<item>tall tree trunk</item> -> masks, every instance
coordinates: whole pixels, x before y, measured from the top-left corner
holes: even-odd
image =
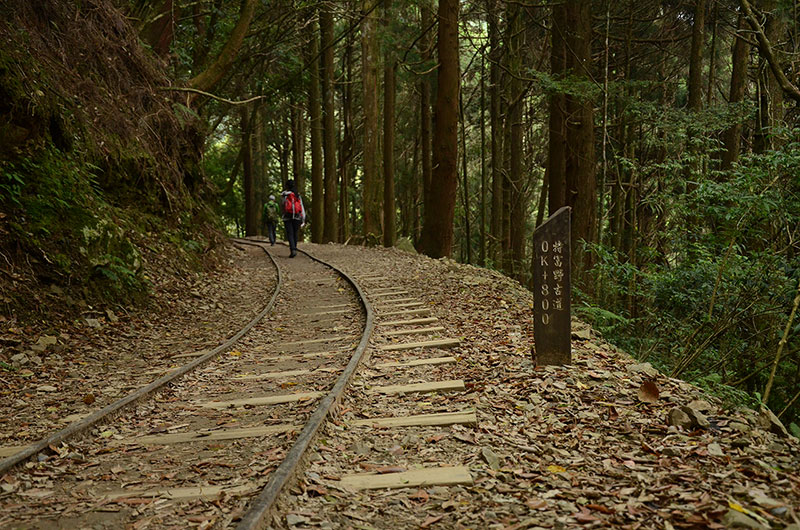
[[[384,66],[384,102],[383,141],[384,221],[383,244],[387,247],[394,247],[396,231],[394,145],[395,111],[395,75],[396,63],[391,46],[387,44],[385,49]],[[384,30],[387,34],[389,30],[389,22],[392,12],[392,0],[384,0]]]
[[[257,234],[257,209],[255,197],[255,191],[252,156],[252,135],[250,122],[251,118],[250,114],[251,110],[244,106],[241,111],[241,124],[243,148],[243,181],[245,213],[245,236],[253,236]]]
[[[548,211],[551,216],[559,209],[567,204],[566,191],[566,95],[562,92],[555,92],[550,95],[549,108],[549,135],[547,172],[548,182]],[[566,4],[556,4],[552,6],[551,43],[551,75],[556,79],[562,78],[566,70],[566,22]]]
[[[687,84],[688,96],[688,108],[691,114],[701,112],[703,105],[702,93],[703,87],[702,79],[703,65],[703,52],[705,45],[705,22],[706,0],[696,0],[693,18],[692,33],[689,63],[689,75]],[[694,140],[699,134],[693,118],[687,128],[687,152],[691,155],[689,164],[686,168],[687,190],[695,189],[698,178],[697,174],[702,172],[702,166],[699,159],[702,153],[698,149]]]
[[[334,32],[333,17],[329,6],[323,6],[320,11],[320,22],[322,53],[322,67],[323,81],[322,85],[323,107],[324,191],[324,215],[323,242],[335,242],[338,238],[338,230],[336,157],[334,113]]]
[[[713,8],[712,17],[713,21],[711,43],[709,53],[709,66],[708,81],[706,95],[706,103],[707,107],[711,107],[713,105],[715,97],[715,90],[714,90],[716,70],[716,52],[718,28],[718,22],[719,18],[718,13],[719,2],[715,0],[711,0]]]
[[[502,151],[503,156],[502,163],[502,213],[501,254],[501,269],[507,276],[513,276],[513,263],[511,249],[511,224],[512,220],[511,207],[511,181],[509,175],[509,170],[511,162],[511,125],[512,121],[510,111],[507,110],[503,120]],[[507,98],[507,92],[510,74],[504,77],[504,86]],[[509,107],[508,101],[504,101],[504,109]],[[506,64],[503,68],[507,71],[509,66]],[[506,49],[506,59],[508,54]]]
[[[737,34],[734,40],[732,55],[732,70],[730,86],[729,104],[735,105],[741,103],[744,98],[747,79],[747,68],[749,56],[749,45],[744,38],[739,38],[739,34],[745,30],[746,24],[744,17],[740,14],[737,26]],[[738,159],[740,149],[742,128],[742,121],[738,121],[725,131],[723,135],[724,150],[722,156],[721,168],[728,171]],[[741,116],[741,112],[736,113]]]
[[[421,227],[421,218],[422,212],[421,208],[424,195],[424,192],[421,180],[417,178],[420,164],[421,152],[421,142],[419,137],[415,143],[414,149],[411,184],[410,187],[410,205],[411,209],[410,232],[409,234],[415,248],[416,248],[419,242]]]
[[[523,164],[524,160],[523,143],[523,111],[524,107],[522,78],[523,74],[523,45],[525,41],[525,26],[523,20],[523,11],[518,4],[508,3],[508,25],[509,33],[507,53],[510,74],[509,79],[509,149],[510,157],[508,169],[510,196],[509,212],[510,216],[509,240],[511,263],[511,273],[518,281],[523,281],[525,270],[524,258],[525,248],[525,230],[526,208],[524,192]]]
[[[253,151],[252,159],[253,163],[254,179],[254,193],[256,224],[256,231],[258,235],[263,235],[262,224],[262,218],[266,180],[265,154],[266,148],[264,120],[264,111],[263,107],[257,104],[254,111],[255,122],[253,128],[253,133],[251,143]]]
[[[364,0],[364,17],[362,21],[362,70],[363,92],[364,125],[363,136],[363,201],[363,233],[366,239],[372,243],[377,242],[381,234],[380,219],[380,191],[378,177],[378,88],[377,65],[378,61],[377,30],[377,19],[374,10],[379,0]]]
[[[461,135],[461,145],[462,167],[463,184],[464,226],[465,234],[464,238],[465,258],[465,262],[469,264],[472,263],[472,248],[470,218],[469,183],[468,176],[468,169],[466,149],[466,131],[463,101],[463,93],[459,91],[459,111]]]
[[[343,124],[342,139],[339,145],[340,150],[339,163],[340,186],[339,221],[339,241],[346,242],[350,236],[350,224],[348,215],[349,209],[349,200],[350,174],[352,166],[352,160],[355,143],[355,138],[352,123],[352,103],[353,97],[352,82],[353,78],[352,69],[352,55],[354,44],[354,38],[352,32],[346,36],[344,52],[342,58],[343,64],[342,71],[344,72],[345,78],[342,88],[342,120]]]
[[[459,70],[459,47],[458,34],[459,0],[440,0],[438,8],[438,54],[439,66],[437,78],[438,84],[436,100],[433,145],[433,178],[432,187],[437,198],[436,206],[426,203],[422,243],[423,252],[429,256],[437,258],[450,256],[453,248],[453,223],[457,184],[458,126],[458,102],[460,75]]]
[[[579,281],[583,278],[583,289],[591,290],[588,273],[591,267],[591,253],[583,253],[583,242],[594,243],[596,233],[596,213],[597,203],[593,113],[593,102],[589,95],[567,95],[567,114],[571,117],[567,122],[567,150],[566,165],[567,187],[567,204],[572,207],[571,236],[574,278]],[[566,22],[571,31],[566,47],[572,52],[567,55],[567,66],[572,75],[588,83],[592,69],[591,60],[591,3],[574,1],[567,4]]]
[[[309,51],[307,57],[310,72],[309,83],[309,106],[311,157],[311,201],[306,200],[306,207],[310,205],[311,217],[311,241],[315,243],[321,243],[323,239],[324,219],[324,197],[322,145],[323,138],[320,89],[319,47],[317,38],[316,23],[312,22],[309,29]]]
[[[500,266],[503,256],[502,246],[503,232],[503,163],[501,95],[501,68],[502,50],[500,40],[500,33],[497,9],[497,0],[487,0],[488,29],[490,50],[489,56],[490,66],[490,78],[489,95],[491,134],[490,138],[492,191],[490,225],[489,255],[495,266]]]
[[[610,245],[617,251],[620,260],[627,256],[624,244],[625,234],[628,229],[626,221],[629,217],[628,211],[630,188],[630,168],[618,161],[614,166],[615,176],[615,182],[612,191],[612,207],[610,221]],[[628,144],[631,137],[630,115],[626,110],[626,101],[631,101],[633,93],[632,83],[626,82],[624,93],[624,100],[617,103],[616,107],[617,117],[617,152],[622,154],[622,158],[626,159],[630,152]],[[629,0],[627,4],[628,21],[624,51],[624,61],[622,69],[624,81],[633,81],[632,65],[633,43],[633,34],[635,7],[635,0]],[[663,68],[659,73],[663,75]]]
[[[431,188],[432,176],[432,153],[431,132],[432,128],[431,109],[431,83],[428,73],[421,75],[419,80],[420,88],[420,125],[421,159],[423,198],[423,216],[426,205],[433,203],[434,199]],[[428,36],[427,31],[431,23],[431,11],[429,0],[423,0],[421,8],[421,29],[426,32],[420,40],[420,53],[426,67],[431,60],[431,40]],[[421,227],[418,227],[417,239],[419,243],[421,236]]]
[[[279,139],[277,142],[279,157],[280,170],[281,178],[281,182],[285,185],[290,177],[290,160],[292,147],[291,146],[291,139],[289,138],[290,120],[288,118],[280,121],[280,126]]]
[[[481,59],[480,84],[480,156],[481,161],[480,174],[481,179],[480,192],[480,240],[478,265],[482,267],[486,265],[487,236],[486,231],[486,206],[487,190],[486,159],[485,94],[485,64],[484,57],[482,54]]]
[[[297,184],[298,189],[302,195],[305,193],[306,182],[306,168],[305,164],[306,142],[306,123],[304,115],[304,109],[296,99],[296,96],[291,96],[290,110],[292,123],[291,124],[292,150],[292,173]]]
[[[703,54],[705,35],[705,18],[706,0],[696,0],[695,5],[690,54],[688,89],[688,106],[691,111],[698,111],[702,110],[702,88]]]
[[[193,88],[204,91],[208,91],[216,85],[226,73],[238,54],[256,10],[259,0],[243,0],[239,18],[228,40],[215,61],[205,70],[189,80],[188,85]]]

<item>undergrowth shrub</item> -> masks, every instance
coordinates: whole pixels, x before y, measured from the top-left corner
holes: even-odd
[[[612,342],[674,376],[687,378],[732,403],[757,405],[764,389],[791,311],[800,276],[800,129],[786,133],[783,149],[742,157],[738,166],[728,172],[710,171],[691,186],[683,186],[687,169],[685,164],[672,165],[659,176],[664,182],[653,187],[649,202],[662,205],[663,229],[657,233],[656,245],[640,244],[632,260],[605,243],[587,247],[594,257],[594,298],[585,297],[576,310]],[[799,400],[793,402],[800,385],[800,317],[790,327],[768,404],[778,414],[789,405],[782,418],[788,424],[800,416]]]

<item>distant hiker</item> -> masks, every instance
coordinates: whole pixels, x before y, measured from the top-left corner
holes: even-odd
[[[274,195],[270,195],[268,200],[264,205],[262,218],[262,222],[266,229],[270,243],[274,246],[276,239],[276,227],[279,219],[278,206]]]
[[[294,180],[287,180],[286,190],[281,193],[281,209],[283,216],[287,239],[290,247],[290,258],[296,257],[297,251],[297,241],[300,228],[305,226],[306,214],[301,197],[298,192]]]

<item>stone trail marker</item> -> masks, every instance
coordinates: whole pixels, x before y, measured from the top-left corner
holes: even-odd
[[[562,207],[551,216],[534,232],[534,320],[535,360],[538,365],[558,365],[571,364],[571,322],[570,299],[571,290],[570,269],[571,264],[570,247],[570,207]]]

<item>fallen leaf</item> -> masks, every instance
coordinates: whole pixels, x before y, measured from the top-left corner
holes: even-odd
[[[555,473],[561,473],[566,472],[566,468],[563,467],[558,465],[550,465],[546,468],[548,472]]]
[[[659,390],[657,386],[651,381],[644,381],[640,387],[637,394],[639,400],[646,403],[653,403],[659,400]]]
[[[437,522],[442,519],[445,515],[440,515],[438,516],[428,516],[425,520],[420,526],[420,528],[426,528]]]
[[[419,489],[415,494],[409,495],[409,499],[417,501],[421,503],[425,503],[429,501],[429,494],[423,489]]]
[[[546,508],[548,505],[546,501],[541,499],[529,499],[526,504],[530,509],[535,510]]]
[[[310,485],[305,488],[306,493],[313,493],[319,496],[323,496],[329,494],[328,489],[321,485]]]
[[[583,523],[588,523],[600,520],[599,518],[593,515],[585,508],[583,510],[577,513],[573,516],[577,521]]]

